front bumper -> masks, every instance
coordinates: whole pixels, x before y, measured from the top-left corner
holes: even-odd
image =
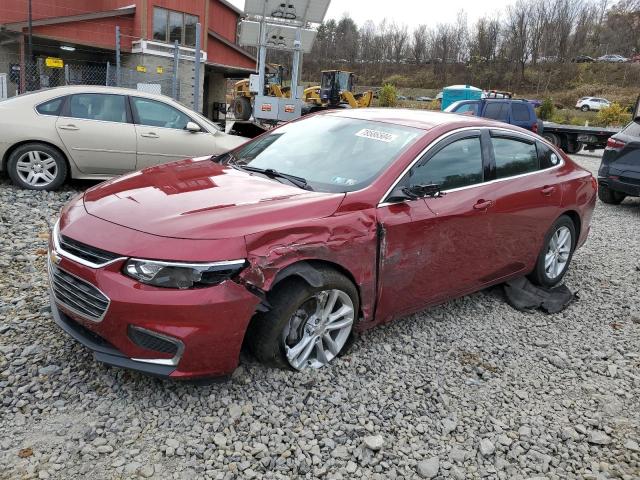
[[[229,375],[237,367],[239,355],[247,326],[261,300],[241,285],[229,280],[213,287],[185,290],[163,289],[142,284],[122,274],[121,269],[125,259],[97,269],[84,266],[59,255],[56,268],[99,289],[109,300],[107,309],[99,319],[92,319],[63,303],[52,292],[51,305],[54,319],[61,328],[76,340],[94,352],[95,359],[106,364],[135,370],[153,375],[184,379]],[[131,334],[132,328],[169,340],[179,347],[176,352],[164,352],[141,345]]]

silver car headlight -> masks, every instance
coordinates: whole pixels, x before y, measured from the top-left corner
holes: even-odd
[[[216,285],[238,274],[246,265],[246,259],[208,263],[190,263],[157,261],[132,258],[126,262],[123,268],[125,274],[143,283],[159,287],[179,289],[199,288]]]

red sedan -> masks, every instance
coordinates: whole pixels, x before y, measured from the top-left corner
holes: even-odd
[[[531,132],[484,119],[441,113],[383,109],[330,111],[287,124],[224,155],[155,166],[99,185],[72,200],[63,210],[51,236],[49,270],[54,320],[67,332],[94,352],[97,361],[163,376],[186,378],[230,374],[236,366],[243,341],[265,364],[296,369],[323,367],[338,356],[353,333],[522,275],[550,288],[563,279],[575,250],[587,239],[597,192],[596,180],[559,150]]]

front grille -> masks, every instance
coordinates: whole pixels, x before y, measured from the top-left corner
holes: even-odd
[[[87,245],[72,239],[63,235],[60,235],[59,240],[59,245],[61,249],[82,259],[97,265],[104,264],[121,257],[120,255]]]
[[[109,305],[109,299],[94,286],[68,273],[49,262],[50,281],[54,296],[58,303],[69,309],[73,312],[94,321],[100,321],[104,315]]]
[[[130,326],[128,330],[129,338],[137,345],[146,349],[152,350],[163,353],[174,355],[178,352],[178,346],[176,343],[145,331],[145,330]]]

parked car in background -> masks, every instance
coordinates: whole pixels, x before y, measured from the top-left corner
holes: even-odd
[[[52,233],[48,259],[53,317],[60,327],[91,350],[99,361],[160,376],[188,378],[230,374],[235,368],[244,342],[264,364],[299,370],[324,367],[340,355],[353,331],[361,331],[434,305],[524,275],[549,288],[558,284],[566,273],[575,250],[587,240],[596,196],[596,179],[540,137],[496,121],[431,112],[371,108],[327,111],[281,126],[224,155],[155,166],[93,187],[64,207]]]
[[[0,170],[7,172],[13,183],[26,189],[53,190],[61,186],[68,178],[101,180],[149,166],[190,157],[223,153],[245,142],[245,138],[226,134],[209,120],[168,97],[128,89],[94,86],[70,86],[38,91],[0,101]]]
[[[626,196],[640,197],[640,97],[634,109],[633,120],[623,130],[609,138],[601,162],[598,174],[599,189],[598,194],[601,201],[611,204],[620,204]]]
[[[403,95],[398,95],[396,96],[397,100],[403,100],[401,101],[407,100],[407,97]]]
[[[603,108],[610,106],[610,102],[604,98],[594,97],[582,97],[576,102],[575,108],[586,112],[591,110],[595,111],[599,111]]]
[[[597,61],[601,62],[616,63],[623,63],[629,61],[629,59],[620,55],[612,54],[608,54],[597,58]]]
[[[593,57],[586,55],[579,55],[572,59],[572,62],[579,63],[591,63],[596,61]]]
[[[416,98],[416,101],[425,102],[429,102],[433,101],[433,98],[428,96],[420,96]]]
[[[484,117],[497,120],[529,130],[535,133],[542,133],[542,122],[538,119],[534,108],[532,104],[525,100],[503,99],[483,99],[479,100],[463,100],[455,102],[446,108],[445,112]]]

